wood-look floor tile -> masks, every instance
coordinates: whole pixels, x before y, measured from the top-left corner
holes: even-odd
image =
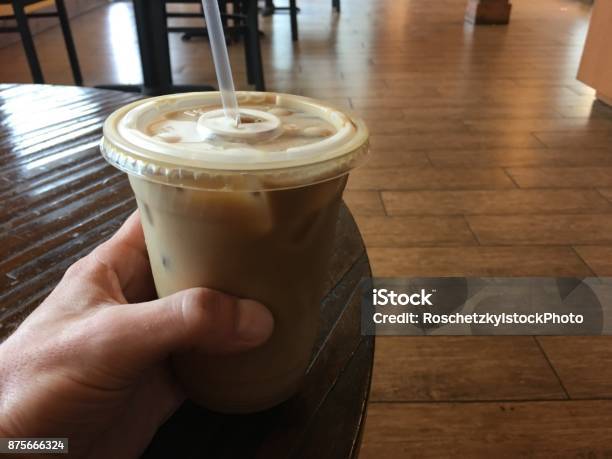
[[[612,116],[612,108],[598,101],[594,100],[592,104],[584,104],[576,106],[572,106],[560,107],[558,110],[561,115],[565,117],[598,118],[610,119]]]
[[[300,95],[321,99],[325,99],[343,97],[357,97],[359,96],[364,97],[368,96],[375,97],[383,97],[386,93],[386,88],[373,88],[349,86],[343,87],[324,87],[303,87],[299,89]],[[292,90],[292,94],[297,91]]]
[[[490,100],[493,104],[524,105],[529,106],[539,104],[543,106],[560,107],[571,105],[579,105],[592,103],[594,97],[590,94],[580,95],[564,87],[560,93],[554,88],[547,90],[539,90],[529,97],[516,97],[516,90],[514,96],[511,92],[507,93],[499,92],[491,96]]]
[[[612,246],[575,246],[574,248],[580,256],[593,271],[597,276],[608,277],[612,277]]]
[[[352,106],[349,98],[345,97],[339,97],[330,95],[330,96],[323,97],[319,98],[333,106],[343,109],[351,110]]]
[[[570,89],[562,87],[536,88],[501,88],[479,91],[465,89],[448,91],[443,88],[437,89],[442,93],[442,97],[452,98],[451,100],[463,98],[472,101],[479,101],[483,104],[488,104],[496,106],[515,106],[520,105],[529,107],[538,104],[545,107],[556,107],[570,105],[579,105],[592,100],[593,96],[589,94],[578,94]],[[522,94],[524,92],[529,94]]]
[[[464,124],[459,120],[438,120],[435,124],[428,120],[386,119],[371,119],[366,123],[372,135],[383,135],[388,134],[395,135],[399,134],[406,135],[418,133],[433,132],[446,134],[450,132],[464,132],[466,128]],[[359,109],[355,111],[359,116]]]
[[[409,107],[404,109],[403,112],[406,118],[445,119],[451,118],[458,119],[499,119],[503,120],[510,119],[539,118],[562,118],[562,116],[556,108],[539,106],[535,107],[513,106],[501,106],[493,104],[480,104],[472,107],[466,106],[456,107]],[[363,104],[359,105],[355,105],[355,109],[368,108],[376,108],[383,107],[385,105],[372,103],[369,105]]]
[[[521,190],[421,191],[383,192],[382,197],[386,208],[389,215],[452,215],[465,214],[469,215],[482,214],[531,214],[603,212],[612,211],[612,205],[595,190],[584,190],[564,189],[562,190]]]
[[[468,223],[482,245],[524,245],[541,244],[545,245],[566,244],[612,244],[612,214],[577,214],[575,215],[527,215],[505,216],[467,216]]]
[[[534,119],[502,120],[481,119],[477,120],[466,119],[464,122],[468,129],[475,132],[504,131],[529,131],[527,132],[552,130],[558,131],[563,129],[565,132],[588,133],[595,131],[608,131],[612,130],[612,119],[567,118],[559,119],[543,118],[545,119],[538,118]]]
[[[427,155],[434,166],[441,167],[519,167],[542,166],[612,166],[612,155],[608,148],[590,149],[577,148],[561,149],[551,149],[542,148],[538,149],[499,149],[465,150],[460,151],[452,150],[428,150]]]
[[[469,97],[473,97],[475,93],[481,98],[485,98],[489,100],[509,100],[530,103],[537,101],[549,102],[553,100],[583,101],[584,97],[569,88],[562,86],[540,86],[542,87],[535,86],[519,88],[515,81],[511,81],[510,84],[494,85],[485,86],[481,88],[468,87],[464,86],[440,86],[437,88],[440,94],[445,97],[456,97],[460,96]],[[542,63],[542,58],[537,60]],[[393,88],[392,84],[389,88]]]
[[[539,132],[534,132],[534,136],[540,140],[544,144],[550,148],[558,147],[562,148],[570,146],[587,148],[600,147],[609,147],[612,143],[612,134],[606,131],[598,132],[588,132],[544,131]]]
[[[357,111],[354,110],[354,113],[365,120],[369,126],[371,122],[375,122],[383,120],[399,121],[405,119],[403,109],[399,108],[376,108],[372,109],[361,109]]]
[[[612,188],[601,188],[597,190],[599,191],[599,193],[606,199],[611,202],[612,202]]]
[[[396,146],[388,148],[378,148],[376,143],[371,143],[370,155],[366,162],[362,167],[363,169],[382,168],[421,168],[431,165],[425,153],[421,151],[402,151]]]
[[[523,188],[554,188],[605,187],[612,186],[612,167],[607,166],[603,167],[589,166],[587,167],[549,167],[527,168],[508,168],[507,170],[517,184]]]
[[[346,86],[338,85],[335,87],[323,86],[309,87],[302,88],[302,94],[309,97],[319,98],[345,96],[360,100],[363,99],[368,100],[371,98],[383,99],[394,95],[394,91],[384,86],[372,86],[368,85],[356,86]],[[433,87],[425,88],[422,85],[417,87],[408,88],[395,92],[395,95],[405,98],[409,97],[412,98],[439,97],[439,93]]]
[[[497,132],[468,132],[464,129],[454,129],[451,131],[431,131],[436,127],[431,125],[430,130],[422,132],[412,132],[408,129],[405,134],[401,134],[405,130],[401,127],[401,123],[398,124],[397,134],[383,134],[389,137],[388,141],[401,145],[406,150],[441,149],[449,148],[458,149],[511,148],[536,148],[543,147],[543,144],[539,141],[529,132],[509,132],[502,135]],[[354,110],[358,114],[359,110]],[[376,135],[375,130],[372,134]]]
[[[457,93],[468,90],[477,91],[492,91],[498,88],[512,88],[516,90],[519,86],[516,81],[509,78],[489,78],[491,79],[471,80],[453,80],[435,79],[424,83],[421,78],[413,80],[407,79],[389,79],[384,81],[388,88],[396,90],[410,89],[416,87],[421,87],[426,84],[431,87],[436,88],[440,94],[449,92],[453,92]]]
[[[379,192],[373,191],[354,191],[348,190],[343,193],[343,198],[352,213],[356,216],[367,215],[380,216],[384,216],[385,212]]]
[[[579,81],[575,81],[577,82],[569,83],[565,86],[567,87],[576,93],[582,95],[590,95],[594,97],[595,97],[596,93],[594,89]]]
[[[423,96],[425,97],[412,98],[408,101],[396,95],[395,97],[369,97],[365,98],[361,97],[351,97],[351,101],[355,110],[379,108],[395,108],[409,110],[416,108],[421,108],[426,113],[430,110],[438,110],[442,112],[446,109],[453,108],[462,108],[464,104],[461,99],[450,100],[439,97]],[[469,105],[477,105],[476,101]],[[414,119],[418,118],[410,117]]]
[[[539,87],[563,86],[573,87],[574,86],[578,86],[587,87],[582,83],[577,81],[574,75],[570,77],[565,79],[561,78],[557,78],[552,81],[549,79],[538,79],[534,78],[530,79],[512,78],[512,80],[518,88]],[[557,52],[563,53],[562,49],[556,48],[548,51],[548,53]]]
[[[404,277],[413,276],[417,277],[460,276],[590,276],[592,272],[570,247],[545,247],[541,246],[523,247],[476,247],[452,247],[378,248],[367,248],[374,275],[382,277]]]
[[[393,217],[357,216],[356,219],[367,247],[399,247],[431,245],[436,246],[461,245],[470,245],[477,244],[463,217]]]
[[[551,401],[535,403],[508,402],[504,403],[373,403],[369,406],[366,426],[359,457],[363,459],[394,458],[439,458],[443,457],[464,458],[550,458],[607,457],[610,453],[610,439],[612,435],[612,401],[608,400],[592,401]]]
[[[422,153],[417,150],[407,148],[401,137],[396,135],[380,135],[372,132],[369,140],[371,149],[374,155],[375,154],[380,151],[391,151],[409,155],[416,151]]]
[[[370,399],[372,402],[383,401],[423,401],[500,400],[549,399],[565,399],[565,393],[533,337],[377,337],[375,361]]]
[[[342,91],[355,90],[359,91],[364,88],[369,89],[373,89],[373,84],[375,85],[376,90],[383,90],[387,87],[383,80],[377,81],[372,84],[363,81],[350,79],[334,80],[318,79],[312,78],[310,74],[305,74],[299,81],[300,88],[307,90],[319,89],[330,90],[338,90]],[[326,56],[321,58],[326,61]],[[306,55],[301,58],[306,59]]]
[[[367,165],[362,168],[356,170],[351,174],[347,185],[348,189],[363,190],[424,190],[447,189],[501,189],[516,188],[509,177],[500,169],[478,169],[474,168],[464,169],[438,169],[429,167],[417,168],[374,168],[368,169]]]
[[[571,398],[612,398],[612,336],[589,336],[557,337],[549,336],[537,338]]]

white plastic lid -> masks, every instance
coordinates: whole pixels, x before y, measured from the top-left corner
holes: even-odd
[[[223,116],[219,92],[168,95],[138,101],[113,112],[105,122],[101,150],[106,159],[121,170],[154,181],[180,186],[220,190],[247,190],[254,191],[301,186],[330,179],[344,174],[357,165],[367,152],[368,131],[363,121],[329,105],[304,97],[274,93],[238,92],[242,122],[240,126],[235,126]]]

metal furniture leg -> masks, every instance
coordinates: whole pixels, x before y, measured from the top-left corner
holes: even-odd
[[[33,40],[27,17],[25,13],[25,8],[23,0],[13,0],[12,4],[17,25],[25,52],[32,77],[34,83],[43,84],[44,80],[37,54],[35,49]]]
[[[298,9],[296,4],[296,0],[289,0],[289,9],[291,25],[291,29],[292,41],[298,41],[298,28],[297,17]]]
[[[55,0],[56,7],[68,56],[74,80],[76,85],[81,86],[83,81],[82,76],[74,43],[64,2],[64,0]]]
[[[245,41],[245,46],[248,46],[247,52],[250,56],[252,74],[256,90],[261,91],[265,91],[265,85],[262,60],[258,26],[258,9],[257,0],[246,0],[246,35],[249,39]]]

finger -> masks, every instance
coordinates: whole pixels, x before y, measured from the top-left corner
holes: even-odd
[[[116,274],[122,291],[128,302],[137,302],[149,300],[155,297],[155,292],[142,226],[140,220],[139,211],[134,211],[113,237],[95,249],[91,255],[99,262],[105,265]]]
[[[142,226],[140,219],[140,214],[139,210],[135,210],[126,220],[122,226],[117,231],[110,240],[111,241],[128,245],[141,252],[145,256],[147,256],[146,248]]]
[[[270,337],[274,324],[273,316],[268,309],[256,301],[238,298],[213,290],[201,288],[195,288],[182,291],[167,297],[146,303],[115,306],[103,309],[100,313],[103,317],[102,330],[106,330],[107,350],[112,350],[110,357],[117,363],[121,362],[125,368],[138,371],[166,358],[170,354],[192,349],[209,354],[223,354],[243,351],[260,345]]]

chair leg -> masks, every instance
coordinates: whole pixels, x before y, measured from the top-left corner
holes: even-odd
[[[291,24],[291,29],[292,41],[298,41],[298,30],[297,15],[298,9],[296,4],[296,0],[290,0],[289,3],[290,20]]]
[[[82,76],[74,43],[65,6],[64,0],[55,0],[55,3],[61,27],[66,48],[74,80],[76,85],[81,86],[83,82]]]
[[[273,0],[265,0],[265,5],[262,11],[262,14],[264,17],[273,15],[275,11],[275,6]]]
[[[224,31],[228,26],[228,22],[227,17],[226,15],[228,11],[227,6],[227,0],[219,0],[219,8],[221,15],[222,27],[223,25]]]
[[[43,84],[44,80],[42,72],[35,48],[27,17],[25,13],[23,1],[19,0],[16,0],[12,2],[18,29],[21,36],[22,43],[25,52],[32,77],[34,83]]]
[[[246,50],[250,57],[254,81],[256,90],[261,91],[265,91],[265,85],[262,60],[258,24],[258,9],[257,0],[246,0],[247,13],[246,16],[247,28],[246,33],[248,37],[247,43],[245,43]]]
[[[340,12],[340,0],[332,0],[332,9],[335,9],[339,14]]]

